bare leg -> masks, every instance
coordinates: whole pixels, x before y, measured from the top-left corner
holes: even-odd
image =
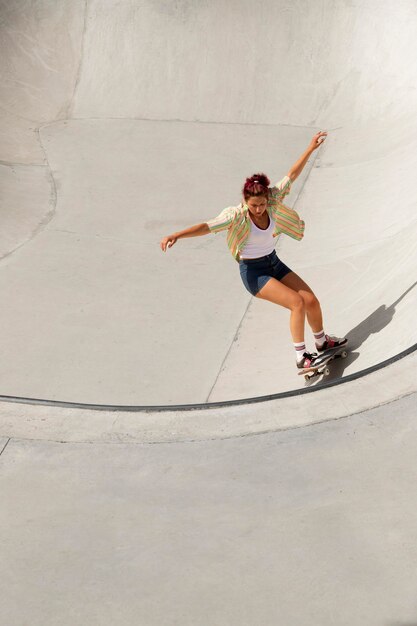
[[[281,281],[281,283],[298,293],[302,298],[305,304],[305,308],[308,322],[314,334],[324,329],[323,328],[323,318],[320,304],[317,298],[311,289],[298,275],[293,272],[291,272],[284,277]]]
[[[294,289],[290,288],[274,278],[270,278],[266,284],[258,293],[256,297],[267,300],[273,303],[283,306],[291,311],[290,322],[290,329],[294,344],[304,342],[305,310],[305,305],[304,300],[301,295],[297,293]]]

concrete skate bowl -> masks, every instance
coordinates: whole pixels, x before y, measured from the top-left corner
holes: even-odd
[[[413,351],[417,339],[416,308],[417,105],[415,40],[417,9],[415,2],[264,1],[254,11],[252,2],[132,1],[17,2],[1,2],[1,193],[0,269],[2,348],[0,371],[2,396],[98,405],[165,406],[203,404],[317,390],[323,382],[307,388],[296,374],[287,310],[252,297],[241,284],[238,267],[227,249],[225,234],[183,239],[164,255],[158,245],[163,236],[216,216],[224,207],[238,204],[244,177],[263,170],[274,182],[285,175],[319,128],[329,131],[325,144],[314,153],[286,200],[306,221],[306,235],[301,243],[281,236],[276,250],[286,263],[313,287],[322,304],[326,332],[349,336],[351,351],[347,359],[335,364],[326,385],[349,381]],[[311,332],[306,334],[308,348],[312,346]]]

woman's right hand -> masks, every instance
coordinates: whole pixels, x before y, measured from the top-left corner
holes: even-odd
[[[178,238],[179,237],[173,236],[175,235],[170,235],[161,240],[160,244],[162,251],[166,252],[167,248],[169,248],[173,246],[176,242]]]

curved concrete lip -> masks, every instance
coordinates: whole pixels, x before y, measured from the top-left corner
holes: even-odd
[[[410,355],[417,350],[417,343],[399,354],[371,367],[332,381],[321,380],[320,385],[296,389],[292,391],[283,392],[261,396],[222,401],[193,404],[167,405],[151,405],[147,406],[141,405],[120,405],[92,404],[43,399],[29,398],[0,395],[0,401],[36,405],[88,410],[99,411],[134,412],[155,412],[205,410],[233,406],[247,405],[308,394],[323,390],[353,381],[373,373],[398,361]]]
[[[256,399],[251,403],[211,407],[208,405],[200,408],[155,410],[150,407],[142,412],[132,408],[121,407],[112,409],[101,406],[99,410],[86,407],[73,408],[69,405],[26,403],[20,399],[15,402],[4,399],[0,406],[0,436],[67,442],[122,443],[164,443],[180,441],[195,441],[245,436],[306,426],[326,421],[339,419],[386,404],[415,392],[416,386],[417,350],[413,347],[407,356],[391,360],[390,364],[373,370],[365,376],[357,376],[346,384],[333,384],[321,389],[317,389],[317,393],[301,394],[269,399]]]

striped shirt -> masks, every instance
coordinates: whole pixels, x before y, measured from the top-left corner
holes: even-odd
[[[251,227],[248,205],[242,202],[238,207],[233,206],[225,208],[218,216],[206,222],[211,232],[217,233],[227,229],[227,244],[235,260],[239,262],[240,258],[240,254],[249,236]],[[283,233],[297,240],[301,240],[304,234],[305,224],[300,218],[295,210],[284,205],[281,201],[290,191],[292,182],[287,175],[269,190],[269,195],[267,209],[269,217],[275,222],[274,237],[276,237]]]

